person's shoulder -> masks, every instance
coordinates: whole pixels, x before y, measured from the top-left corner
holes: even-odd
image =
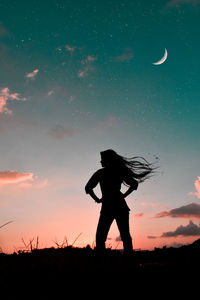
[[[105,168],[101,168],[99,169],[96,171],[95,171],[93,175],[96,176],[101,176],[102,173],[103,175],[104,169]]]
[[[101,168],[99,169],[95,172],[95,173],[99,175],[103,174],[105,172],[105,168]]]

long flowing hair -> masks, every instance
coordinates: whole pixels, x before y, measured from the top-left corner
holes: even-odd
[[[151,177],[155,172],[155,170],[159,168],[159,166],[156,166],[157,161],[152,163],[148,162],[144,157],[138,156],[133,157],[129,158],[122,156],[118,154],[113,150],[109,149],[104,151],[100,152],[102,158],[106,164],[113,167],[117,169],[124,174],[127,174],[138,181],[138,183],[139,183],[143,182]],[[127,185],[125,182],[123,183]]]

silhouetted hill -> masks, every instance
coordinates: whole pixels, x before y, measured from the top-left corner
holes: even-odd
[[[192,247],[199,247],[200,250],[200,239],[199,239],[195,241],[190,245],[188,246]]]
[[[100,256],[92,249],[88,246],[84,248],[77,248],[69,246],[64,248],[54,248],[36,249],[31,252],[21,252],[9,254],[0,253],[0,276],[1,284],[8,295],[13,290],[21,290],[22,293],[36,289],[43,288],[46,292],[52,289],[60,290],[65,288],[69,290],[75,285],[74,293],[80,292],[79,287],[82,286],[91,290],[94,287],[103,289],[107,286],[111,285],[113,279],[115,283],[113,290],[130,284],[138,288],[142,283],[147,287],[152,281],[157,284],[167,282],[173,284],[180,278],[184,279],[189,273],[191,278],[192,274],[196,274],[200,267],[200,238],[193,243],[179,248],[156,248],[152,251],[135,251],[134,257],[125,257],[121,251],[107,249],[104,255]]]

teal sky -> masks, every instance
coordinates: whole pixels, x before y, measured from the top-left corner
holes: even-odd
[[[199,80],[200,76],[200,0],[130,1],[57,1],[0,1],[0,124],[1,152],[0,160],[1,172],[16,171],[19,176],[29,173],[33,174],[32,181],[23,189],[11,180],[8,184],[0,183],[1,203],[2,207],[0,218],[3,222],[13,219],[16,225],[21,224],[17,234],[24,234],[22,228],[26,227],[25,215],[32,214],[31,235],[43,218],[50,219],[55,212],[65,211],[72,215],[76,210],[85,213],[94,204],[84,193],[84,186],[91,174],[99,167],[99,152],[110,147],[127,157],[140,155],[153,162],[159,156],[160,172],[152,180],[141,185],[141,189],[128,200],[133,213],[146,213],[140,203],[159,203],[154,210],[147,212],[148,216],[162,211],[165,206],[171,209],[193,202],[199,203],[194,184],[200,174],[199,152],[200,146],[199,132],[200,128]],[[144,239],[149,235],[154,235],[155,228],[161,226],[161,231],[168,231],[167,224],[174,221],[170,217],[165,225],[164,219],[153,225],[152,232],[142,232]],[[152,64],[162,58],[166,47],[169,56],[163,64],[156,66]],[[171,230],[175,230],[177,226],[188,224],[189,218],[178,219]],[[6,234],[13,235],[11,223],[1,242],[6,246]],[[35,203],[35,197],[45,199],[44,203]],[[90,235],[89,229],[85,229],[85,241]],[[68,230],[74,231],[72,221]],[[96,205],[92,214],[97,217]],[[20,193],[13,192],[21,188]],[[137,247],[144,245],[138,242]]]

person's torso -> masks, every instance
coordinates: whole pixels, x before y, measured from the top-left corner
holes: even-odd
[[[121,185],[123,181],[123,174],[121,174],[118,170],[109,168],[102,168],[100,171],[100,178],[99,182],[102,194],[102,209],[113,210],[120,210],[122,209],[129,210],[122,193],[121,192]]]

